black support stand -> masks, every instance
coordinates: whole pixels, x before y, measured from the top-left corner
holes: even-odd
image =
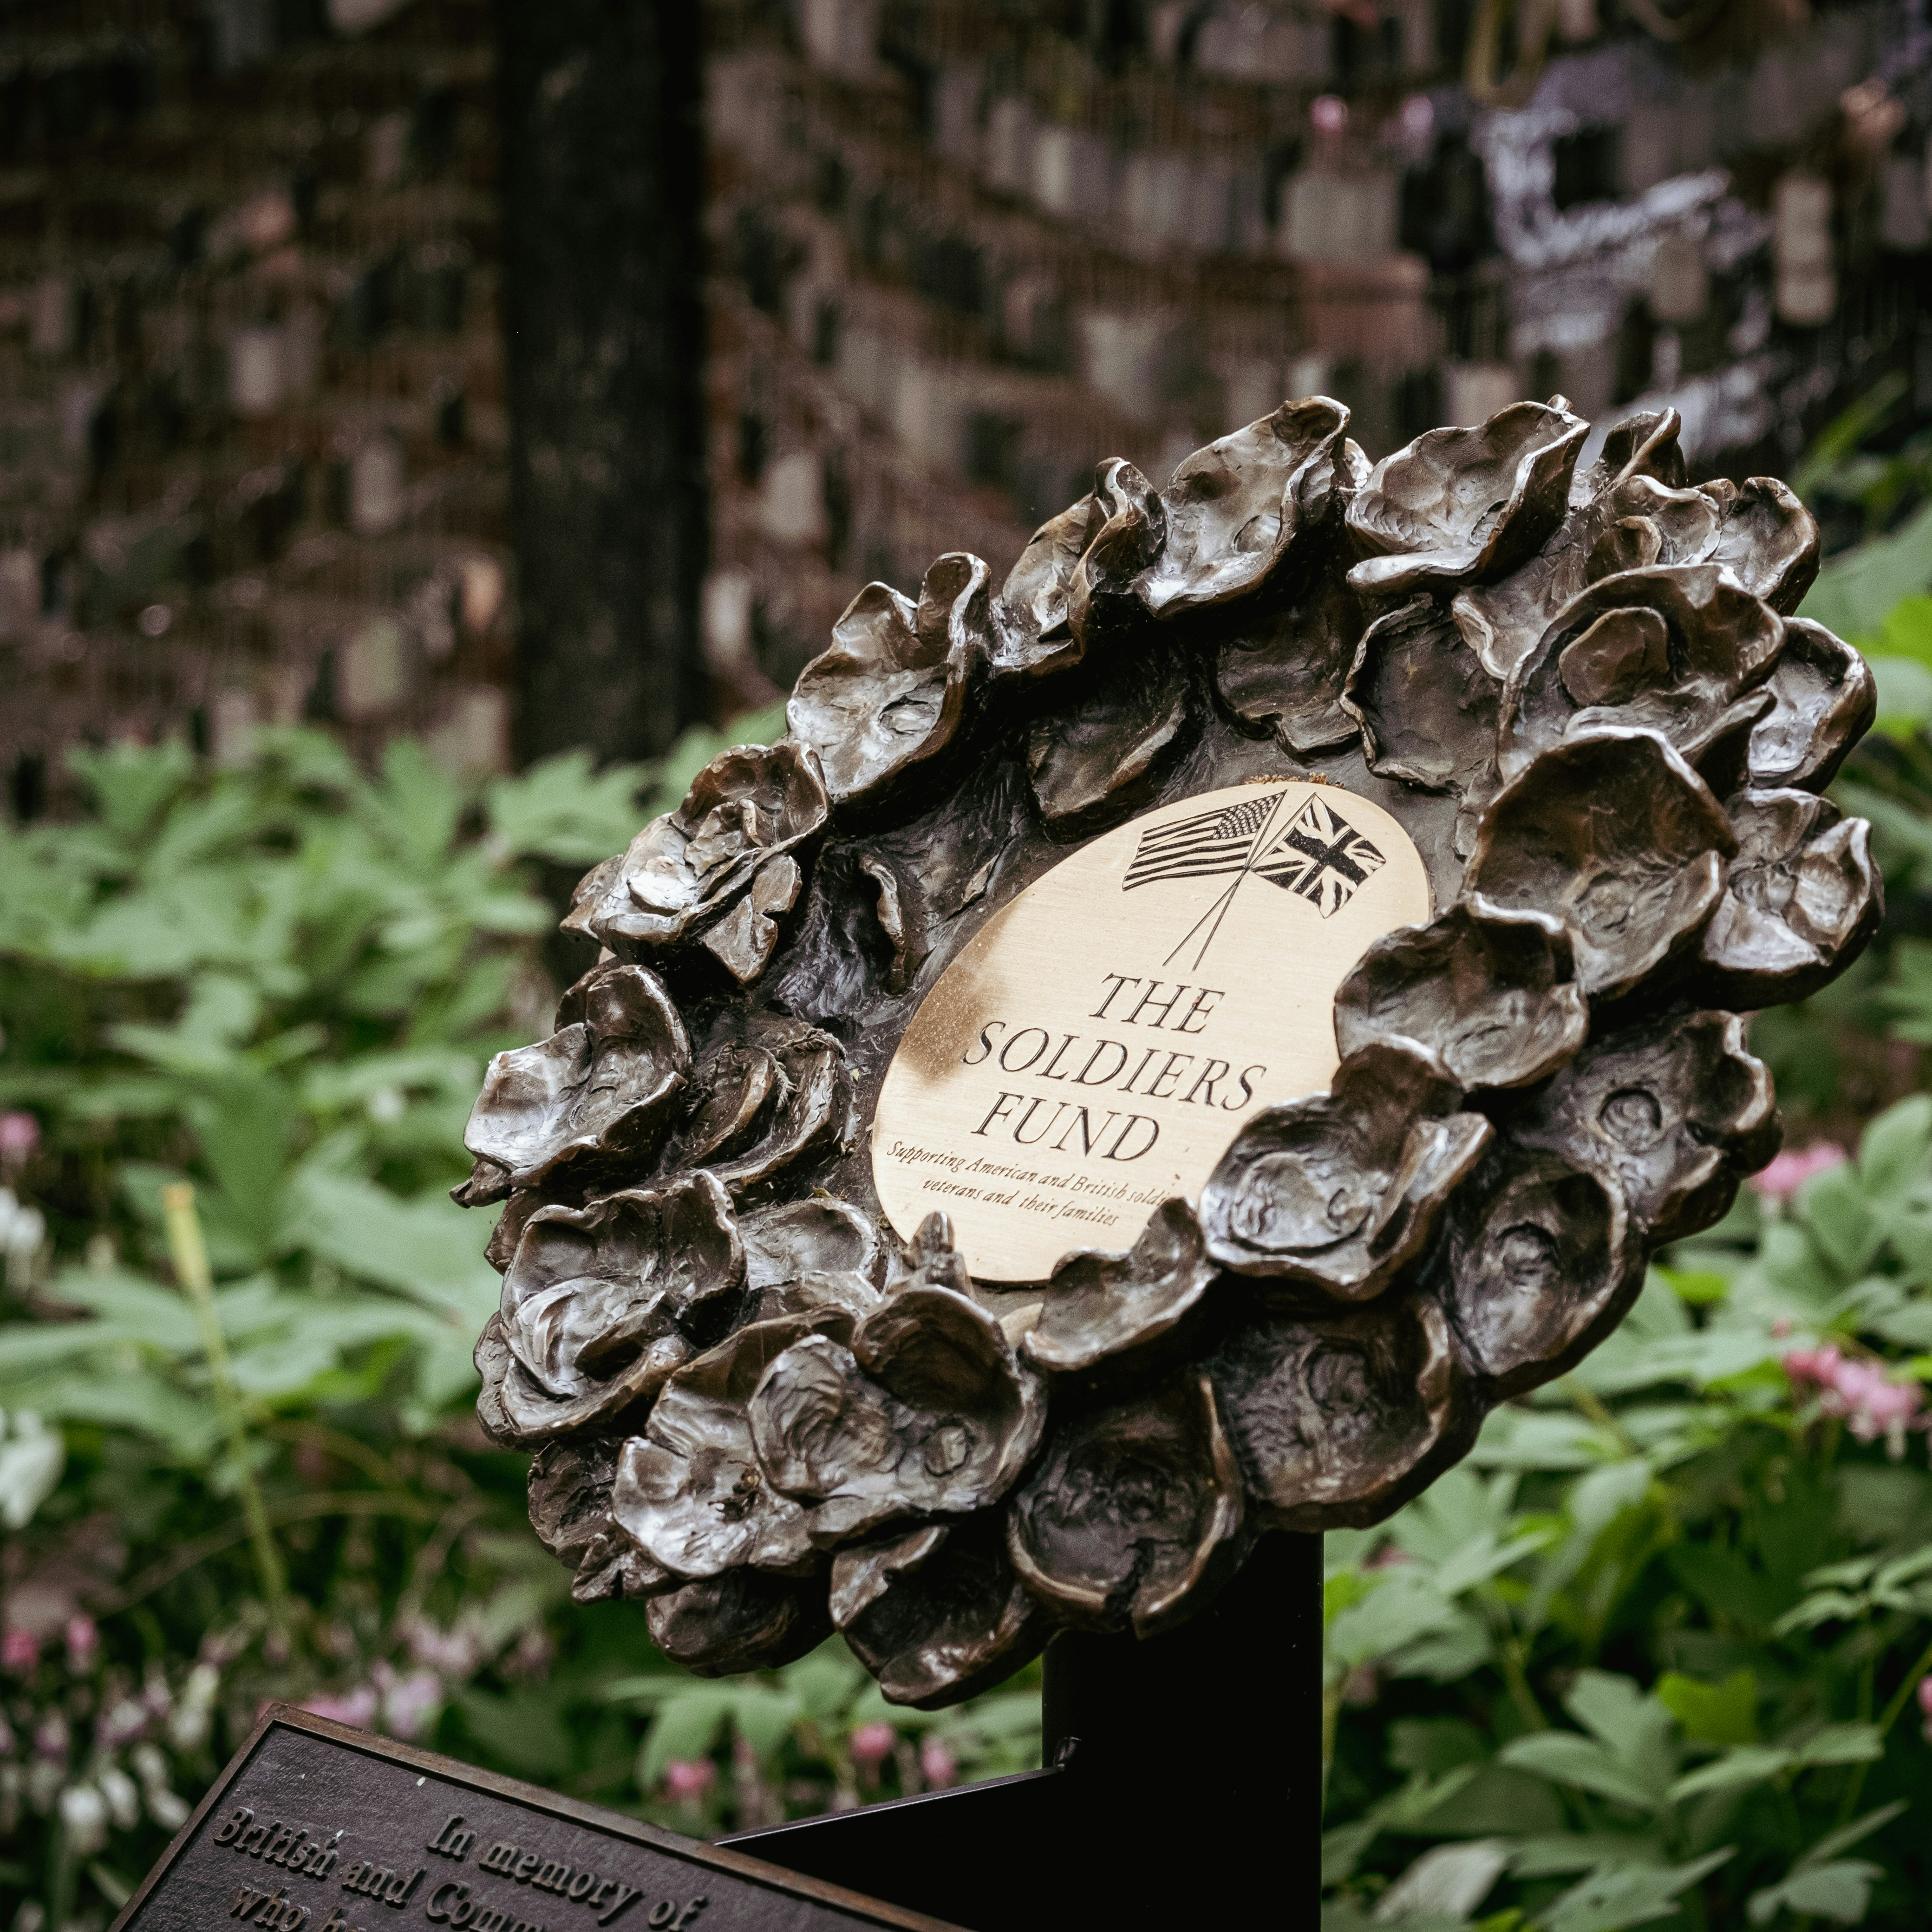
[[[1208,1609],[1173,1634],[1148,1640],[1062,1632],[1046,1653],[1043,1770],[737,1835],[721,1841],[775,1864],[982,1932],[1226,1924],[1235,1910],[1290,1932],[1314,1932],[1318,1919],[1321,1748],[1321,1538],[1276,1533],[1262,1539],[1238,1578]]]

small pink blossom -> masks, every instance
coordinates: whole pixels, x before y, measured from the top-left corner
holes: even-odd
[[[535,1679],[545,1676],[555,1658],[555,1646],[550,1633],[541,1626],[532,1626],[524,1631],[510,1657],[499,1666],[506,1674],[515,1678]]]
[[[22,1675],[32,1670],[38,1660],[38,1642],[32,1631],[16,1627],[7,1629],[0,1639],[0,1667]]]
[[[64,1760],[70,1749],[70,1736],[64,1716],[56,1710],[45,1715],[35,1730],[34,1742],[35,1752],[38,1756],[49,1761]]]
[[[417,1738],[445,1701],[442,1681],[434,1672],[428,1669],[415,1671],[389,1684],[382,1702],[385,1726],[392,1735],[406,1741]]]
[[[481,1663],[481,1645],[473,1632],[458,1628],[445,1631],[424,1619],[412,1622],[406,1633],[406,1641],[412,1660],[422,1666],[458,1677],[468,1677]]]
[[[341,1696],[326,1695],[308,1701],[300,1707],[313,1714],[357,1728],[368,1728],[376,1714],[380,1694],[373,1685],[364,1684]]]
[[[78,1676],[90,1672],[99,1652],[99,1633],[93,1618],[80,1613],[68,1618],[64,1631],[69,1670]]]
[[[1917,1687],[1917,1698],[1924,1719],[1923,1730],[1928,1742],[1932,1744],[1932,1674],[1921,1679]]]
[[[37,1117],[30,1113],[16,1111],[0,1113],[0,1167],[12,1172],[23,1166],[38,1150],[41,1135]]]
[[[1348,103],[1339,96],[1326,94],[1316,98],[1310,107],[1310,122],[1318,134],[1330,139],[1338,137],[1346,130],[1349,116]]]
[[[938,1790],[948,1788],[956,1781],[959,1767],[954,1754],[944,1741],[937,1738],[928,1738],[922,1744],[920,1754],[920,1772],[928,1788]]]
[[[891,1754],[898,1740],[896,1727],[886,1721],[874,1721],[856,1727],[849,1735],[848,1748],[854,1763],[864,1767],[874,1767]]]
[[[716,1766],[710,1759],[691,1760],[671,1760],[665,1767],[663,1784],[668,1796],[680,1803],[697,1804],[710,1789],[716,1778]]]
[[[1830,1142],[1818,1142],[1804,1149],[1782,1150],[1750,1182],[1754,1190],[1767,1198],[1786,1202],[1812,1177],[1844,1163],[1850,1158],[1844,1147]]]
[[[1923,1391],[1916,1382],[1894,1382],[1880,1362],[1846,1358],[1837,1348],[1828,1344],[1815,1349],[1790,1351],[1782,1360],[1796,1395],[1808,1384],[1816,1386],[1820,1412],[1844,1420],[1852,1436],[1864,1442],[1886,1439],[1888,1454],[1894,1461],[1904,1456],[1906,1432],[1932,1429],[1932,1416],[1922,1412]]]

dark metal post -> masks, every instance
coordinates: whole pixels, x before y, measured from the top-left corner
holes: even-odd
[[[1319,1918],[1322,1538],[1276,1534],[1263,1538],[1238,1578],[1209,1609],[1172,1634],[1150,1640],[1061,1633],[1046,1652],[1043,1772],[740,1835],[724,1841],[778,1864],[983,1932],[1020,1932],[1089,1924],[1120,1928],[1217,1923],[1259,1900],[1283,1932],[1313,1932]]]
[[[518,742],[525,758],[587,745],[602,761],[662,752],[707,702],[698,622],[706,541],[703,367],[700,8],[676,0],[496,0],[504,219],[502,301],[511,401],[512,506],[519,568]]]

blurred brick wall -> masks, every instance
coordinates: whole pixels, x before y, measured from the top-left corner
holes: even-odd
[[[10,8],[0,37],[0,751],[19,810],[32,811],[62,784],[58,752],[75,740],[187,731],[218,757],[236,755],[262,721],[328,720],[364,752],[398,727],[432,734],[452,764],[490,768],[505,756],[508,582],[490,58],[485,8],[470,0],[333,0],[337,20],[367,30],[346,38],[305,0],[50,0]]]
[[[712,170],[713,661],[788,678],[860,583],[877,574],[908,588],[942,550],[972,548],[1004,572],[1034,526],[1084,492],[1096,458],[1129,454],[1159,484],[1179,455],[1294,394],[1324,390],[1352,406],[1355,436],[1377,457],[1438,422],[1476,421],[1509,399],[1561,392],[1593,418],[1671,402],[1702,473],[1788,470],[1816,428],[1889,368],[1906,374],[1920,420],[1932,414],[1927,212],[1928,33],[1924,0],[1563,0],[1548,10],[1546,41],[1509,54],[1513,10],[1495,0],[713,0],[707,107]]]
[[[1905,380],[1900,425],[1932,419],[1927,160],[1932,35],[1921,0],[1560,0],[1544,44],[1510,52],[1512,10],[1485,0],[706,0],[711,533],[704,640],[721,716],[784,686],[868,578],[910,588],[938,554],[970,548],[1004,572],[1034,525],[1084,492],[1098,458],[1130,455],[1160,482],[1180,454],[1298,393],[1338,395],[1372,456],[1431,426],[1559,389],[1592,417],[1671,401],[1704,473],[1788,469],[1822,423],[1889,370]],[[182,730],[225,757],[262,720],[328,720],[366,754],[394,729],[424,732],[452,764],[482,770],[507,757],[514,674],[489,16],[482,0],[28,0],[0,15],[0,757],[19,809],[58,794],[60,748],[78,739]]]

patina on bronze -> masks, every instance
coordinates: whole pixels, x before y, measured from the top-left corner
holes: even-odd
[[[946,1924],[770,1864],[281,1706],[272,1706],[116,1920],[110,1932],[201,1932],[230,1924],[278,1932],[831,1932],[845,1928],[902,1928],[902,1932],[950,1932]]]
[[[941,556],[913,596],[868,586],[800,680],[779,747],[724,753],[678,806],[585,879],[570,924],[606,950],[560,1008],[556,1036],[494,1064],[467,1136],[478,1168],[458,1198],[507,1204],[490,1246],[506,1292],[479,1348],[484,1427],[532,1448],[532,1516],[586,1598],[640,1598],[658,1645],[703,1672],[779,1663],[839,1628],[892,1698],[937,1707],[999,1679],[1059,1631],[1148,1652],[1268,1576],[1282,1534],[1379,1520],[1466,1452],[1489,1409],[1563,1372],[1622,1318],[1654,1246],[1711,1225],[1778,1142],[1769,1083],[1735,1012],[1815,991],[1856,956],[1880,911],[1865,831],[1817,796],[1874,715],[1873,681],[1855,651],[1794,613],[1818,566],[1816,528],[1781,484],[1690,485],[1670,411],[1614,424],[1587,466],[1588,428],[1559,398],[1426,436],[1372,466],[1328,399],[1294,402],[1184,461],[1163,490],[1120,460],[1037,534],[1002,586],[980,559]]]

